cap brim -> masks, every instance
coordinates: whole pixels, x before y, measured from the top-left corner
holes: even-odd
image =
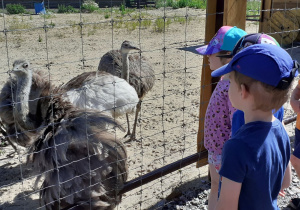
[[[202,55],[207,55],[205,54],[207,49],[208,45],[204,45],[204,46],[197,48],[196,49],[197,52]]]
[[[227,64],[217,69],[211,73],[211,76],[214,77],[219,77],[228,73],[232,71],[231,66],[232,65]]]
[[[231,54],[225,54],[223,55],[218,55],[215,57],[228,58],[232,58],[234,56]]]

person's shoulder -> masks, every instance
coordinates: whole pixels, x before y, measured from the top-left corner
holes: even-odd
[[[239,133],[225,142],[223,147],[225,148],[222,150],[233,150],[233,151],[237,148],[239,148],[239,150],[242,148],[246,147],[248,145],[246,145],[244,140],[246,139],[244,138],[248,136],[243,134],[245,133],[243,132],[239,132]]]

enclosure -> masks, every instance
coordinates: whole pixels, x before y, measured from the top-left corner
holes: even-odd
[[[126,132],[116,129],[109,130],[116,138],[123,142],[127,151],[128,174],[127,183],[137,178],[137,184],[125,192],[117,209],[172,209],[169,204],[176,198],[187,192],[201,192],[209,189],[206,154],[203,145],[203,125],[205,110],[216,81],[211,80],[207,59],[197,53],[194,49],[207,43],[222,24],[235,25],[245,29],[247,33],[263,32],[275,37],[280,44],[289,52],[294,59],[298,58],[297,36],[299,32],[297,13],[300,4],[297,0],[289,1],[242,1],[236,6],[229,0],[199,1],[205,8],[197,8],[187,4],[180,8],[174,4],[179,1],[156,1],[156,7],[128,8],[124,6],[100,8],[91,13],[81,8],[76,12],[60,13],[50,8],[45,15],[35,13],[31,10],[24,14],[7,14],[6,6],[2,0],[3,11],[0,18],[0,63],[1,85],[14,75],[9,72],[15,59],[28,59],[34,70],[41,70],[47,74],[49,82],[54,86],[58,87],[81,73],[97,71],[101,57],[108,51],[120,49],[124,39],[136,44],[141,51],[132,51],[130,55],[141,55],[146,58],[154,71],[155,82],[152,89],[142,98],[141,109],[138,118],[136,137],[132,142],[125,136]],[[0,204],[2,209],[44,209],[45,205],[40,205],[39,196],[42,179],[35,188],[34,183],[37,177],[36,170],[28,160],[28,148],[17,145],[19,152],[8,156],[14,149],[3,139],[0,160]],[[145,184],[140,178],[158,169],[158,178]],[[179,160],[179,169],[165,174],[166,167]],[[184,167],[180,167],[181,161],[196,154],[197,165],[194,160]],[[292,118],[294,114],[288,102],[285,106],[285,119]],[[286,126],[292,142],[294,137],[294,122],[289,122]],[[115,119],[127,130],[126,115]],[[286,206],[288,197],[296,194],[288,193],[287,198],[279,203],[280,207]],[[204,210],[207,197],[203,197],[200,202]],[[275,12],[280,12],[282,19],[274,19]],[[186,200],[179,209],[188,209]],[[131,126],[134,120],[134,112],[129,117]],[[287,26],[286,18],[290,20]],[[295,187],[299,181],[294,181]],[[293,15],[291,20],[291,10]]]

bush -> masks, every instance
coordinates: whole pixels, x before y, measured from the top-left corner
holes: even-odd
[[[81,8],[85,11],[91,13],[98,10],[99,9],[99,5],[93,0],[85,0],[84,3],[83,3]]]
[[[167,7],[172,7],[174,9],[186,7],[201,9],[205,9],[206,7],[206,1],[208,0],[165,0],[157,0],[156,2],[156,6],[157,8],[166,6]]]
[[[7,4],[6,7],[6,9],[9,14],[20,14],[25,13],[25,7],[20,4]]]
[[[58,5],[58,13],[75,13],[79,11],[77,10],[70,5],[67,6],[63,5]]]

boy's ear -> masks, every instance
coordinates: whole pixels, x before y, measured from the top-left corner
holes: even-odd
[[[243,99],[247,98],[249,94],[248,88],[247,88],[245,84],[241,84],[241,88],[240,86],[241,90],[240,92],[242,99]]]

